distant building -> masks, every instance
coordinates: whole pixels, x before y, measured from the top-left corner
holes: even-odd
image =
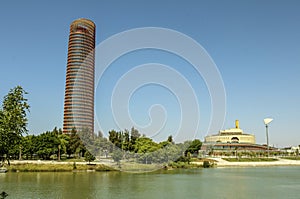
[[[240,129],[238,120],[236,120],[235,123],[235,128],[233,128],[225,130],[220,130],[218,134],[206,136],[203,144],[200,151],[198,151],[202,154],[220,155],[224,155],[224,153],[228,155],[236,155],[238,151],[249,152],[251,151],[257,153],[263,153],[267,150],[267,146],[266,145],[262,145],[256,144],[255,137],[254,135],[250,134],[244,133],[242,129]],[[270,147],[269,151],[277,151],[277,149],[273,147]]]
[[[237,119],[235,123],[236,124],[236,128],[232,128],[227,130],[220,130],[218,134],[206,136],[205,138],[205,142],[208,143],[246,143],[255,144],[255,136],[251,134],[245,134],[242,129],[239,128],[239,122]]]
[[[73,127],[77,129],[88,128],[92,133],[94,130],[94,65],[95,60],[94,56],[95,42],[95,24],[90,20],[81,18],[72,22],[70,26],[70,30],[68,48],[68,54],[66,79],[64,106],[63,133],[70,133]]]
[[[299,155],[300,149],[300,147],[298,146],[293,146],[289,147],[286,147],[281,150],[283,152],[287,153],[289,155]]]

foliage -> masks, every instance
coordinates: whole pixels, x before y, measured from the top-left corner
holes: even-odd
[[[203,164],[203,168],[208,168],[212,166],[210,162],[208,161],[204,161]]]
[[[170,162],[168,165],[169,167],[174,168],[185,168],[183,169],[190,168],[199,168],[202,166],[194,164],[190,164],[186,162]]]
[[[78,134],[75,128],[73,128],[69,137],[69,141],[67,145],[66,146],[66,151],[69,156],[69,157],[74,154],[75,154],[75,157],[79,157],[83,155],[81,154],[84,154],[85,150],[84,144],[82,142],[79,135]]]
[[[122,142],[122,132],[118,132],[114,130],[110,130],[112,131],[109,131],[109,141],[111,141],[116,147],[121,148]]]
[[[294,160],[300,160],[300,157],[299,156],[295,156],[293,157],[282,157],[283,159]]]
[[[40,159],[49,160],[50,160],[51,155],[53,155],[58,153],[58,149],[59,141],[56,136],[55,132],[52,132],[48,131],[44,133],[43,133],[38,136],[37,137],[37,141],[35,151],[37,155],[38,155]]]
[[[61,128],[59,132],[57,135],[58,143],[59,143],[58,148],[58,160],[60,160],[61,154],[61,152],[66,153],[67,149],[67,146],[69,142],[69,138],[70,139],[68,135],[62,133],[61,130]]]
[[[128,130],[122,131],[117,131],[113,130],[109,131],[109,140],[114,146],[119,151],[114,151],[112,155],[115,161],[120,161],[121,158],[128,159],[133,159],[139,163],[146,164],[159,163],[168,163],[176,160],[184,154],[186,155],[183,157],[188,164],[189,162],[191,151],[194,155],[194,153],[198,153],[198,151],[201,147],[202,144],[200,140],[188,141],[184,143],[179,144],[175,144],[171,135],[166,140],[159,143],[154,142],[153,140],[145,136],[141,136],[137,129],[132,128],[129,134]]]
[[[74,169],[74,164],[70,163],[71,164],[60,164],[50,163],[52,164],[46,163],[33,164],[31,163],[25,163],[23,164],[11,164],[8,168],[9,171],[12,172],[18,172],[16,171],[25,172],[50,172],[69,171],[73,171]],[[74,161],[76,168],[76,170],[80,170],[85,171],[89,169],[93,169],[96,171],[113,171],[114,169],[107,166],[106,165],[98,164],[94,166],[95,165],[80,164],[76,164]]]
[[[132,151],[134,150],[136,141],[141,135],[138,130],[133,127],[131,128],[130,137],[130,145],[131,143],[130,148],[129,150]]]
[[[17,145],[19,145],[21,141],[23,133],[27,133],[27,113],[29,110],[30,105],[26,102],[29,101],[23,96],[28,94],[21,86],[17,86],[9,91],[9,92],[4,98],[2,106],[2,109],[0,109],[0,156],[2,157],[2,161],[4,161],[6,157],[9,163],[10,151]]]
[[[167,142],[172,143],[173,143],[173,139],[172,135],[170,135],[167,140]]]
[[[34,135],[29,135],[25,137],[22,140],[23,151],[23,155],[27,156],[26,157],[26,159],[33,159],[34,155],[35,153],[36,155],[36,146],[34,145],[37,145],[37,137]]]
[[[22,151],[23,158],[28,159],[41,159],[46,160],[55,159],[60,160],[61,155],[68,156],[68,158],[80,158],[84,155],[86,161],[90,162],[95,160],[95,156],[102,156],[109,157],[110,154],[113,160],[119,164],[122,159],[144,164],[161,163],[169,163],[175,161],[179,162],[183,161],[189,163],[190,159],[190,154],[194,154],[198,152],[202,144],[199,140],[187,141],[183,143],[175,144],[171,135],[164,141],[157,143],[150,138],[140,134],[138,130],[132,127],[130,131],[126,130],[122,131],[118,131],[112,130],[108,132],[108,139],[104,137],[102,132],[100,132],[96,135],[87,129],[82,129],[78,132],[74,127],[70,134],[63,134],[61,129],[55,128],[51,131],[47,131],[39,135],[29,135],[22,138],[21,134],[27,131],[26,126],[19,125],[13,129],[7,119],[6,120],[8,114],[3,110],[7,110],[9,103],[5,104],[6,109],[0,110],[0,130],[2,138],[4,138],[4,129],[9,129],[14,132],[19,132],[11,135],[17,135],[18,139],[10,139],[15,140],[7,152],[16,160]],[[27,125],[26,112],[22,111],[20,117]],[[26,103],[21,104],[21,109],[29,108]],[[1,145],[10,143],[2,139]],[[26,102],[27,100],[21,97],[20,100]],[[17,123],[18,124],[22,124],[21,122]],[[180,161],[178,159],[180,156]]]
[[[110,152],[111,153],[113,150],[113,145],[107,138],[103,137],[96,137],[93,144],[93,147],[88,147],[88,148],[94,155],[101,156],[105,156],[107,158]]]
[[[121,150],[117,149],[115,150],[114,150],[111,156],[115,162],[120,163],[120,159],[121,160],[123,155]]]
[[[187,155],[187,153],[194,154],[198,155],[198,151],[201,149],[202,143],[199,139],[194,139],[196,140],[193,140],[185,152]]]
[[[181,156],[174,162],[188,162],[189,163],[190,162],[190,158],[185,156]]]
[[[141,137],[137,139],[135,144],[134,147],[134,151],[137,153],[144,153],[144,154],[146,153],[153,152],[159,149],[159,145],[157,143],[153,142],[153,140],[149,138],[145,137]]]
[[[84,155],[85,161],[87,161],[89,163],[95,160],[96,158],[87,150]]]

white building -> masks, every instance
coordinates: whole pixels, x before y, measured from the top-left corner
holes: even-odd
[[[239,122],[237,119],[235,122],[236,127],[234,128],[229,129],[225,130],[220,130],[218,134],[206,136],[205,138],[205,142],[208,143],[248,143],[255,144],[255,136],[251,134],[244,133],[242,129],[239,128]]]

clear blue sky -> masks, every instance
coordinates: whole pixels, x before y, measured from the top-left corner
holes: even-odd
[[[96,45],[113,35],[132,28],[149,27],[160,27],[172,29],[188,35],[204,47],[216,64],[223,79],[227,95],[226,106],[226,116],[223,128],[234,127],[234,120],[239,118],[241,127],[245,132],[254,133],[258,143],[265,143],[265,128],[262,120],[266,117],[273,117],[274,121],[270,124],[270,144],[277,146],[300,145],[300,131],[297,125],[300,121],[300,89],[300,25],[300,2],[296,0],[283,1],[268,0],[248,1],[155,1],[102,1],[72,1],[72,3],[57,1],[12,1],[1,1],[0,8],[1,31],[0,36],[0,96],[2,101],[3,97],[9,90],[17,85],[21,85],[29,93],[28,97],[31,108],[29,116],[29,134],[38,134],[47,130],[52,130],[55,126],[62,127],[64,90],[65,82],[68,36],[70,23],[77,18],[84,17],[92,20],[97,24],[96,37]],[[149,105],[159,103],[165,106],[166,111],[173,110],[172,114],[168,114],[171,123],[166,125],[167,134],[175,128],[180,119],[174,96],[165,89],[154,85],[148,85],[133,94],[130,104],[132,117],[141,125],[145,125],[149,122],[148,113]],[[189,65],[183,60],[166,52],[146,51],[137,52],[121,58],[115,62],[103,82],[109,83],[108,79],[115,83],[122,73],[134,66],[152,62],[162,63],[175,68],[179,65]],[[202,140],[209,118],[210,107],[209,95],[202,78],[194,75],[192,69],[178,70],[189,80],[196,92],[199,102],[201,118],[198,136]],[[102,100],[97,94],[109,95],[110,85],[105,85],[104,90],[96,93],[96,113],[104,124],[103,130],[115,128],[107,109],[108,101]],[[151,99],[153,95],[160,96],[155,100]],[[122,71],[116,68],[123,66]],[[97,90],[104,86],[98,85]]]

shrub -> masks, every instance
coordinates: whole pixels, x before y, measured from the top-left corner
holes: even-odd
[[[203,164],[203,168],[207,168],[211,167],[211,165],[209,161],[204,161]]]

